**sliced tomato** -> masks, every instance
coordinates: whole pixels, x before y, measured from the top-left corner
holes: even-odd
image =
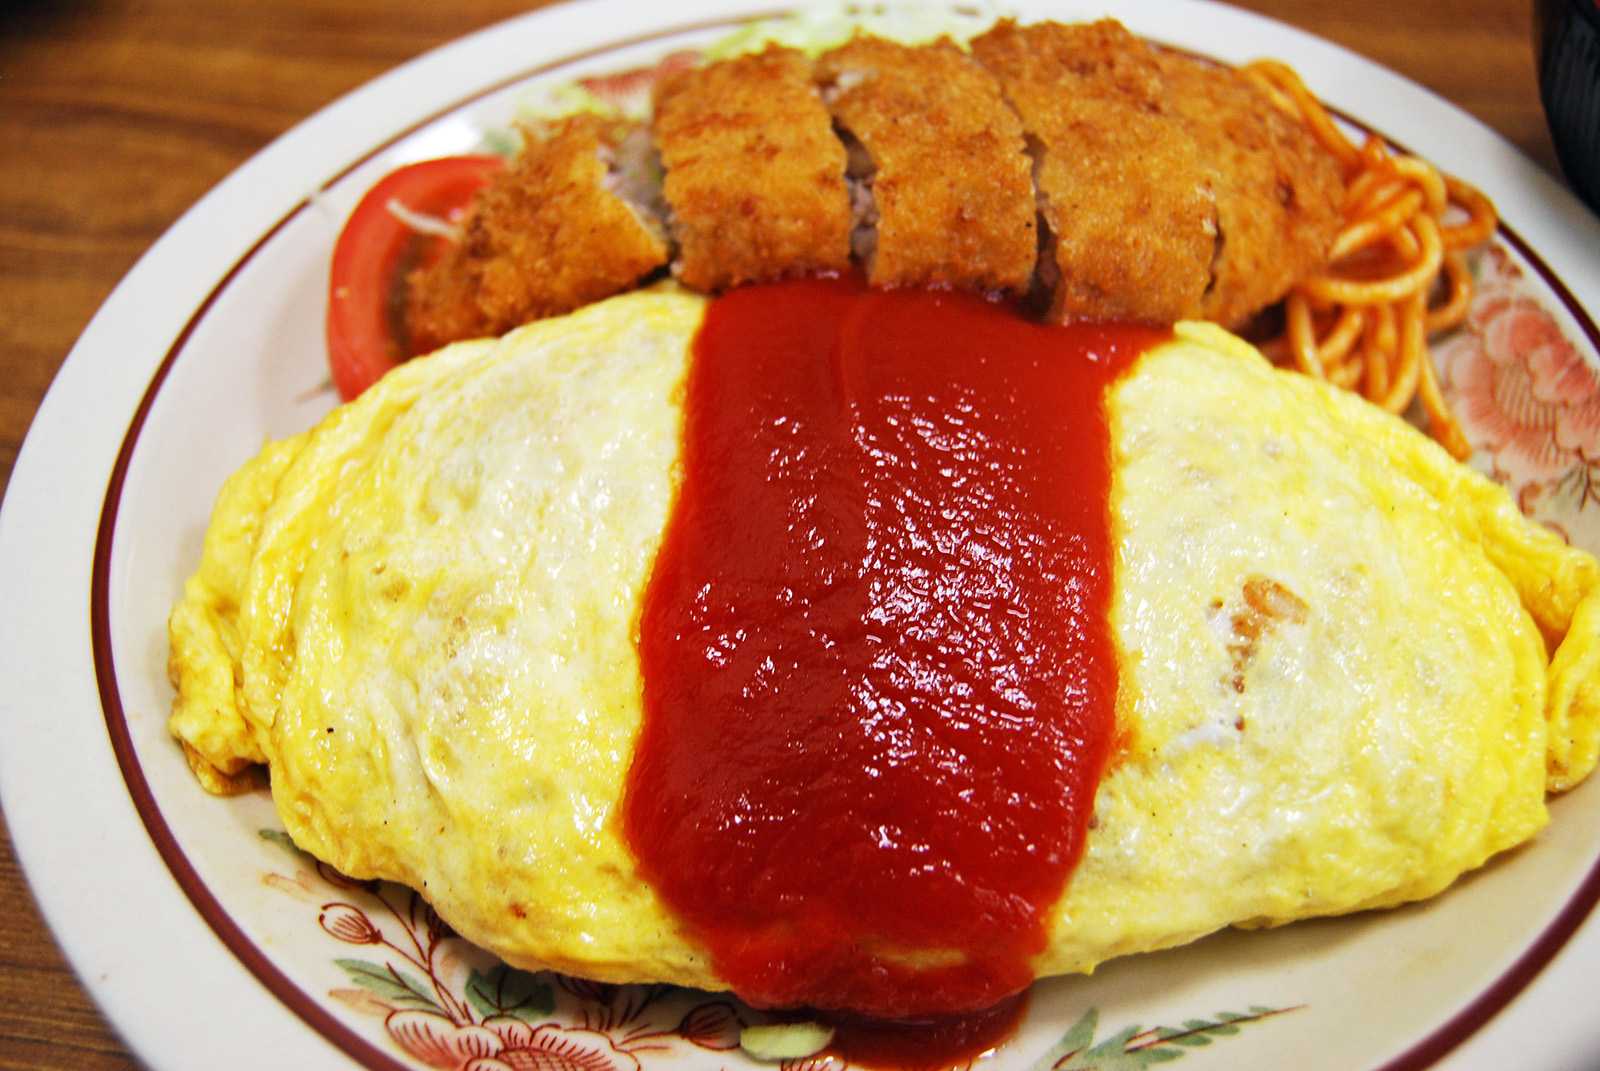
[[[448,239],[420,232],[404,222],[391,206],[397,204],[418,215],[459,221],[475,195],[505,164],[498,156],[474,155],[436,159],[409,165],[389,174],[368,191],[351,214],[336,243],[332,262],[326,329],[330,369],[341,398],[352,399],[409,356],[402,331],[406,278],[411,269],[440,255]]]

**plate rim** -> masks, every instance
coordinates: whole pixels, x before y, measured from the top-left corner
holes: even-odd
[[[79,386],[91,363],[107,351],[99,342],[119,320],[138,320],[137,314],[126,312],[135,281],[149,278],[152,265],[159,263],[158,255],[173,247],[182,236],[193,234],[204,221],[205,209],[226,199],[223,194],[243,188],[269,156],[276,160],[290,159],[299,145],[293,138],[309,139],[308,131],[318,124],[337,128],[332,119],[365,103],[378,100],[391,86],[420,75],[431,65],[464,54],[488,39],[505,34],[526,23],[558,22],[577,11],[582,14],[581,20],[599,28],[607,22],[604,11],[631,10],[625,0],[601,0],[583,4],[570,3],[530,12],[444,45],[393,70],[312,115],[244,164],[192,208],[141,258],[96,314],[50,388],[17,459],[0,519],[0,587],[15,590],[39,590],[39,584],[22,585],[21,568],[11,563],[30,560],[31,556],[20,552],[31,545],[18,517],[23,507],[18,502],[38,502],[40,484],[47,481],[50,455],[41,456],[42,444],[60,438],[61,431],[73,429],[72,413],[62,411],[85,391]],[[86,934],[81,911],[73,912],[59,896],[51,896],[51,889],[58,887],[62,857],[42,844],[44,829],[22,818],[33,814],[26,803],[19,806],[19,783],[33,783],[18,757],[30,735],[16,726],[34,724],[18,716],[14,699],[0,700],[0,740],[8,746],[0,749],[0,798],[10,822],[18,860],[57,941],[61,943],[86,990],[141,1057],[152,1060],[159,1051],[170,1058],[170,1051],[158,1048],[148,1031],[137,1029],[140,1001],[114,991],[105,978],[94,975],[94,963],[105,960],[88,948],[95,943]],[[93,653],[95,683],[106,729],[113,739],[108,742],[120,766],[122,756],[117,752],[111,709],[122,710],[115,689],[114,667],[104,680],[100,673],[101,624],[105,624],[105,665],[110,668],[109,599],[103,584],[108,582],[115,531],[116,506],[121,493],[121,480],[136,445],[141,425],[168,372],[193,330],[216,299],[249,260],[290,220],[310,205],[312,193],[299,200],[248,247],[221,276],[205,276],[202,268],[188,273],[197,278],[217,279],[202,302],[190,313],[153,372],[143,372],[144,387],[133,395],[139,400],[125,431],[117,432],[115,422],[93,442],[86,442],[73,454],[102,453],[108,445],[115,454],[104,483],[105,494],[98,497],[98,521],[92,526],[95,536],[88,575],[73,578],[84,582],[90,610],[90,647]],[[610,38],[602,28],[598,35],[603,38],[582,51],[567,53],[515,74],[508,75],[432,111],[388,136],[320,185],[318,190],[327,188],[416,129],[445,114],[507,86],[600,52],[707,27],[702,23],[686,24],[675,20],[642,37]],[[1564,280],[1515,230],[1502,230],[1561,296],[1593,342],[1600,338],[1586,309]],[[21,657],[11,652],[24,650],[29,633],[8,616],[0,628],[0,675],[12,680],[23,678]],[[678,6],[678,11],[716,12],[715,24],[772,14],[773,10],[745,0],[703,0],[698,4]],[[1559,925],[1570,921],[1566,938],[1579,932],[1596,898],[1600,898],[1600,859],[1596,861],[1579,888],[1592,896],[1578,917],[1567,920],[1573,904],[1571,900],[1535,941],[1536,946]],[[1322,48],[1345,51],[1321,39],[1262,15],[1225,9],[1272,27],[1274,33],[1302,38]],[[1455,1047],[1455,1043],[1427,1058],[1427,1063],[1405,1062],[1432,1040],[1431,1033],[1384,1067],[1394,1069],[1426,1066]],[[1162,0],[1163,8],[1193,12],[1225,7],[1205,0]],[[1559,940],[1517,988],[1530,984],[1562,949]],[[1395,80],[1400,77],[1350,52],[1344,52],[1344,61],[1360,64]],[[154,861],[180,889],[184,905],[194,901],[164,859]],[[112,400],[123,398],[128,381],[137,384],[138,376],[123,376],[117,385],[123,391],[105,391]],[[145,817],[132,795],[121,802],[131,806],[141,829],[146,828]],[[1476,121],[1445,102],[1438,102],[1452,113],[1456,125],[1463,119],[1481,127]],[[387,1062],[369,1066],[404,1067],[387,1054],[373,1048],[374,1055]],[[1546,177],[1548,183],[1576,205],[1577,201]],[[1426,95],[1427,91],[1401,80],[1409,89]],[[148,874],[149,856],[146,852],[141,870]],[[105,465],[87,469],[92,473],[105,473]],[[237,948],[221,951],[227,957],[237,956]],[[275,1004],[283,998],[272,992],[268,996]],[[126,412],[107,402],[100,407]],[[103,769],[105,755],[101,753],[97,765]],[[372,1048],[364,1039],[356,1038],[360,1045]],[[297,1012],[293,1022],[304,1025]],[[142,846],[159,851],[159,844]],[[280,1045],[273,1055],[284,1055]],[[247,982],[261,982],[258,975]],[[133,792],[130,782],[123,786]],[[1484,1019],[1494,1018],[1493,1010]],[[339,1030],[350,1029],[336,1023]]]

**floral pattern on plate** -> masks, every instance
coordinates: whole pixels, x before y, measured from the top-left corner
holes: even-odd
[[[1507,248],[1497,243],[1487,249],[1477,263],[1478,284],[1465,324],[1432,349],[1442,388],[1475,451],[1473,463],[1510,490],[1522,510],[1582,547],[1600,548],[1600,508],[1600,467],[1600,372],[1565,332]]]
[[[659,985],[609,985],[546,972],[532,973],[511,968],[456,936],[418,893],[389,883],[353,880],[296,848],[286,833],[265,828],[259,834],[290,852],[301,866],[291,875],[268,871],[262,882],[307,902],[321,901],[316,921],[328,937],[367,951],[333,959],[353,985],[330,990],[328,996],[356,1012],[382,1018],[388,1039],[421,1067],[450,1071],[644,1071],[646,1056],[695,1048],[734,1055],[743,1026],[764,1021],[763,1015],[724,997]],[[1224,1011],[1171,1026],[1130,1024],[1097,1041],[1098,1009],[1091,1006],[1032,1066],[1032,1071],[1132,1071],[1167,1062],[1240,1033],[1243,1027],[1303,1008],[1253,1005],[1243,1012]],[[851,1064],[827,1054],[782,1062],[782,1071],[843,1071]]]

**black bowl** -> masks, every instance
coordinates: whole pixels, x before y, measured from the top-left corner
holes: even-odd
[[[1596,212],[1600,212],[1600,0],[1535,0],[1535,43],[1542,102],[1559,158],[1570,183]]]

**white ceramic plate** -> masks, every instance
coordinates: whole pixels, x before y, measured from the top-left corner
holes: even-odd
[[[198,557],[202,531],[219,483],[267,439],[302,429],[330,406],[321,337],[327,258],[342,217],[376,177],[405,161],[466,150],[510,119],[528,86],[642,65],[675,48],[713,40],[762,7],[753,0],[700,0],[660,7],[603,2],[551,8],[470,37],[396,70],[299,125],[208,195],[153,247],[102,308],[54,382],[18,461],[0,522],[0,785],[16,848],[49,921],[88,988],[135,1050],[155,1068],[339,1066],[489,1068],[534,1066],[575,1071],[737,1067],[735,1007],[720,998],[511,975],[442,931],[430,913],[401,889],[353,886],[281,844],[270,803],[260,794],[224,802],[202,794],[166,733],[165,616]],[[1554,823],[1539,839],[1424,906],[1261,933],[1219,935],[1182,950],[1113,963],[1094,976],[1039,985],[1021,1032],[992,1061],[1006,1068],[1140,1067],[1181,1058],[1196,1068],[1431,1066],[1560,1068],[1600,1066],[1600,1036],[1589,980],[1600,967],[1600,925],[1588,917],[1600,890],[1600,778],[1554,803]],[[1478,320],[1439,354],[1444,376],[1481,450],[1474,461],[1514,485],[1525,507],[1592,548],[1600,547],[1594,461],[1600,457],[1600,336],[1582,307],[1600,308],[1600,226],[1575,200],[1493,134],[1424,91],[1340,49],[1258,17],[1194,0],[1151,0],[1116,12],[1137,32],[1230,62],[1268,55],[1288,59],[1326,100],[1488,191],[1507,222],[1484,269]],[[1100,4],[1017,2],[1016,14],[1076,21],[1106,13]],[[1495,383],[1536,387],[1539,408],[1508,413],[1493,405]]]

